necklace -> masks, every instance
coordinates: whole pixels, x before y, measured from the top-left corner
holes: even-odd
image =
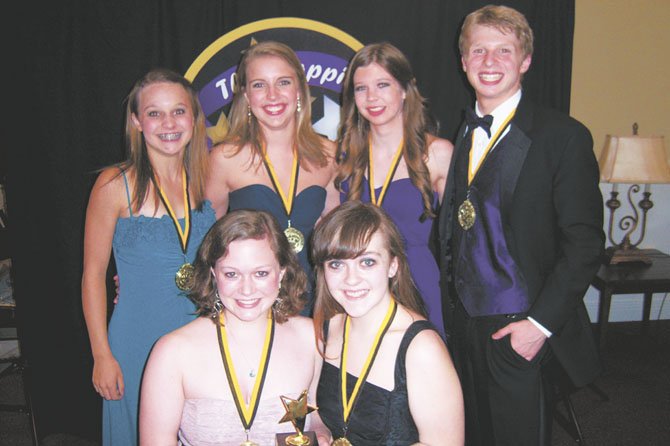
[[[251,378],[255,378],[257,376],[256,369],[256,368],[251,365],[251,363],[246,356],[244,352],[244,349],[240,349],[239,351],[248,369],[247,377]],[[234,336],[233,332],[228,327],[227,332],[227,333],[232,341],[237,344],[236,336]]]

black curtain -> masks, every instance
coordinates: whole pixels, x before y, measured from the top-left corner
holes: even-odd
[[[11,51],[9,94],[20,122],[5,131],[14,137],[2,147],[2,174],[6,174],[10,238],[14,264],[15,292],[24,353],[31,363],[35,413],[40,437],[61,431],[99,438],[101,405],[90,385],[92,362],[80,301],[83,228],[87,198],[98,168],[124,159],[122,144],[123,101],[134,81],[154,66],[165,66],[184,73],[201,51],[221,35],[249,22],[274,17],[299,17],[322,21],[345,31],[364,43],[386,40],[400,48],[412,62],[421,92],[428,98],[430,109],[441,125],[440,135],[452,140],[461,118],[461,108],[472,103],[473,96],[461,71],[456,42],[460,24],[466,14],[490,2],[458,0],[255,0],[235,1],[213,0],[114,0],[77,0],[45,3],[24,2],[25,15],[21,20],[5,14],[5,20],[15,22],[4,41]],[[544,104],[567,111],[569,105],[574,14],[574,1],[532,0],[511,0],[503,2],[525,13],[536,34],[535,57],[524,82],[525,92]]]

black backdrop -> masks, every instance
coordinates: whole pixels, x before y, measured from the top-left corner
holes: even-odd
[[[470,0],[257,0],[232,1],[216,0],[78,0],[43,3],[25,2],[25,21],[5,14],[4,20],[17,22],[3,42],[10,49],[6,70],[12,77],[8,87],[12,108],[24,126],[5,130],[16,137],[3,145],[0,168],[6,184],[15,292],[24,353],[32,364],[34,407],[40,437],[63,431],[98,438],[100,427],[101,405],[90,384],[92,361],[80,303],[83,226],[86,202],[97,169],[124,158],[122,143],[123,101],[134,81],[153,66],[166,66],[183,73],[204,48],[224,33],[252,21],[275,17],[299,17],[317,20],[341,29],[364,43],[387,40],[399,47],[411,60],[421,90],[440,123],[442,136],[453,140],[462,108],[473,100],[461,71],[456,44],[459,26],[466,14],[489,2]],[[569,104],[574,16],[574,0],[511,0],[503,2],[525,13],[537,35],[533,65],[524,82],[525,91],[539,102],[567,111]]]

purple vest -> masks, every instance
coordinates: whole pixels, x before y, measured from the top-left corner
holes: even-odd
[[[469,230],[463,230],[457,220],[453,224],[452,250],[453,260],[453,284],[463,305],[471,317],[526,312],[530,306],[527,287],[524,277],[511,255],[504,235],[501,204],[501,167],[507,148],[503,137],[481,166],[471,185],[469,198],[475,208],[476,218],[474,225]],[[455,161],[455,216],[461,203],[465,200],[467,192],[468,150],[461,150]]]

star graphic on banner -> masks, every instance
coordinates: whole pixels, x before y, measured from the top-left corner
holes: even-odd
[[[323,117],[313,124],[313,127],[316,132],[326,136],[330,140],[335,141],[337,138],[337,132],[340,116],[340,108],[339,104],[328,97],[324,95],[323,98]]]
[[[290,421],[295,424],[295,421],[306,417],[306,415],[318,409],[317,407],[312,405],[307,402],[307,390],[304,390],[296,401],[295,400],[285,396],[280,396],[281,400],[286,412],[279,423],[283,423],[287,421]]]
[[[229,124],[226,117],[224,112],[221,112],[217,122],[214,126],[208,127],[206,130],[207,135],[211,140],[213,145],[215,145],[222,141],[223,141],[229,130]]]

